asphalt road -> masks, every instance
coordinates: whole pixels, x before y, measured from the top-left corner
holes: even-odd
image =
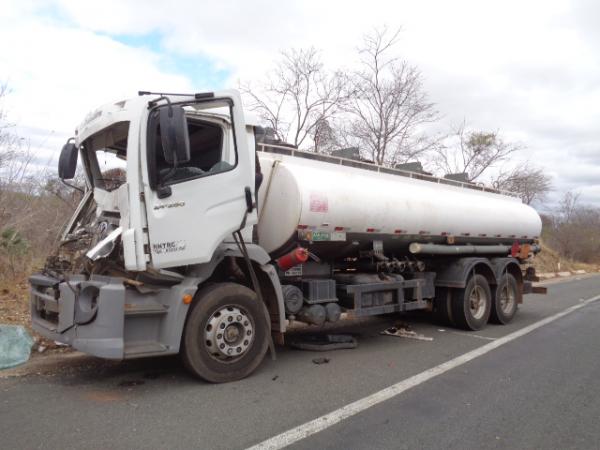
[[[509,326],[490,326],[478,333],[468,333],[432,325],[425,314],[379,318],[339,328],[357,334],[359,348],[321,354],[280,348],[277,361],[266,360],[252,377],[239,382],[222,385],[205,384],[189,377],[174,357],[116,363],[79,355],[57,358],[36,358],[30,365],[16,371],[0,373],[0,447],[5,448],[113,448],[244,448],[254,445],[487,344],[600,294],[600,276],[584,276],[547,284],[548,296],[527,296],[514,321]],[[600,307],[598,300],[483,355],[293,444],[299,448],[450,448],[471,449],[494,448],[600,448]],[[378,333],[397,320],[408,322],[415,331],[433,339],[429,341],[383,336]],[[331,361],[317,366],[311,360],[323,356]]]

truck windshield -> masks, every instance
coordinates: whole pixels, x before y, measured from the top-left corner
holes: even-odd
[[[126,171],[127,139],[129,126],[129,122],[119,122],[88,138],[83,144],[84,152],[86,156],[86,161],[87,169],[94,187],[110,191],[116,189],[126,182]]]

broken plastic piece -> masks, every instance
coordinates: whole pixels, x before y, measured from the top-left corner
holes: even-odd
[[[433,341],[433,337],[428,337],[417,333],[407,328],[390,327],[379,334],[407,338],[425,341]]]
[[[16,366],[27,362],[30,356],[33,339],[25,329],[24,327],[11,325],[0,325],[0,369],[4,369]]]

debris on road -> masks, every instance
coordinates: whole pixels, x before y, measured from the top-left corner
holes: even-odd
[[[306,335],[290,342],[290,345],[294,348],[302,350],[315,351],[327,351],[345,349],[352,349],[358,346],[357,340],[352,335],[338,334],[328,334],[324,335]]]
[[[19,325],[0,325],[0,369],[4,369],[17,366],[28,361],[31,353],[31,350],[34,340],[24,327]]]
[[[314,358],[312,361],[313,363],[318,365],[325,364],[330,362],[330,360],[329,358],[321,357],[319,358]]]
[[[424,334],[419,334],[412,330],[408,324],[400,323],[395,326],[388,328],[379,334],[407,338],[425,341],[433,341],[433,338],[422,335]]]

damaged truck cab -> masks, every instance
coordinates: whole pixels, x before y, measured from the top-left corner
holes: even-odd
[[[223,308],[213,311],[215,328],[223,327],[227,333],[213,333],[208,338],[201,333],[194,337],[224,351],[211,356],[218,367],[221,360],[230,363],[231,357],[245,353],[258,338],[262,340],[256,351],[264,352],[271,329],[270,316],[276,321],[274,328],[283,332],[286,323],[279,319],[278,302],[282,304],[280,285],[268,254],[252,242],[252,229],[257,221],[255,193],[256,187],[253,125],[246,124],[238,92],[229,91],[187,96],[142,95],[137,98],[105,106],[89,114],[63,149],[59,163],[59,174],[64,181],[74,178],[78,157],[83,169],[86,188],[79,206],[64,231],[57,250],[48,260],[42,273],[31,276],[32,295],[31,308],[33,328],[44,336],[98,357],[120,359],[180,353],[184,325],[200,286],[215,294],[215,286],[205,286],[207,279],[219,284],[221,296],[255,302],[255,293],[243,284],[226,283],[232,274],[248,279],[239,265],[251,260],[251,270],[256,271],[273,314],[269,314],[265,305],[257,305],[257,317],[248,317],[247,311]],[[223,382],[223,375],[213,371],[204,377]],[[220,321],[218,316],[227,317],[227,322]]]

